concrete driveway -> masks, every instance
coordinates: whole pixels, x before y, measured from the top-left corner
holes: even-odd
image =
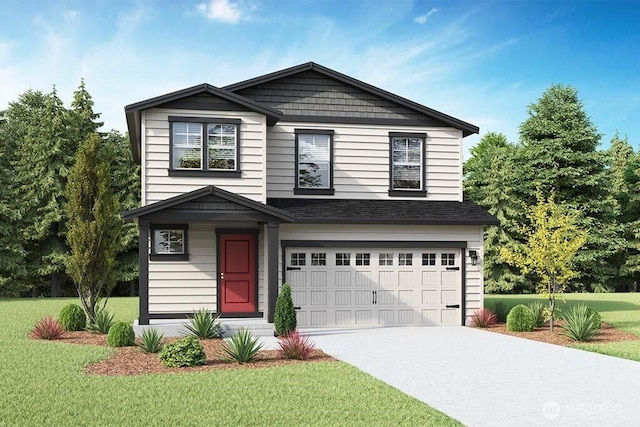
[[[392,328],[305,330],[323,351],[358,368],[470,426],[535,426],[542,425],[593,426],[636,425],[640,422],[640,363],[465,327],[398,327]]]

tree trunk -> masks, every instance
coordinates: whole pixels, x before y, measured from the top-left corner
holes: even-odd
[[[554,324],[554,316],[555,302],[555,298],[551,297],[550,299],[549,297],[550,316],[550,331],[553,332]]]
[[[51,276],[50,285],[50,291],[51,297],[58,297],[59,295],[59,279],[58,274],[57,272],[53,272]]]
[[[129,284],[129,296],[136,296],[136,282],[134,281],[130,281]]]

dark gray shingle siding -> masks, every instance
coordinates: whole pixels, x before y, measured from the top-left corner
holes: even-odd
[[[443,123],[426,118],[423,114],[418,113],[372,94],[322,75],[314,71],[306,71],[301,73],[238,91],[237,93],[281,111],[287,116],[345,117],[354,118],[405,120],[423,122],[427,125],[440,126],[447,126]]]

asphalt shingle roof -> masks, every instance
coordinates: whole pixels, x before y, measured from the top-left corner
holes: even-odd
[[[356,224],[360,223],[375,224],[422,224],[455,225],[499,225],[498,220],[481,207],[472,202],[409,200],[372,200],[350,199],[319,199],[297,198],[269,198],[267,204],[277,208],[295,214],[295,223],[343,223]]]

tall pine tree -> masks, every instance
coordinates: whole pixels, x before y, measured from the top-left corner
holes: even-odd
[[[10,119],[5,112],[0,112],[0,297],[19,296],[22,291],[28,289],[20,279],[25,275],[26,271],[24,265],[24,254],[20,241],[16,236],[16,226],[20,220],[20,211],[11,181],[10,158],[12,154],[12,141],[11,128],[8,122]]]
[[[128,137],[116,131],[112,131],[105,135],[103,141],[110,165],[114,194],[123,211],[130,210],[139,207],[141,198],[140,177],[140,167],[133,159]],[[128,295],[135,295],[138,275],[138,226],[134,223],[128,222],[123,225],[114,269],[117,282],[128,284]]]
[[[67,113],[54,88],[51,94],[29,91],[20,97],[18,102],[10,105],[9,112],[16,115],[19,122],[16,126],[15,155],[13,161],[14,181],[17,197],[20,201],[22,217],[20,225],[20,236],[26,255],[27,274],[24,279],[35,293],[45,292],[43,287],[49,284],[53,296],[57,296],[60,284],[64,279],[64,263],[68,250],[65,240],[64,217],[63,210],[66,181],[75,153],[69,151],[68,128],[65,118]]]
[[[567,86],[555,85],[546,90],[537,103],[528,107],[528,119],[520,125],[520,131],[522,162],[517,187],[520,199],[530,206],[536,204],[536,188],[540,189],[545,195],[555,192],[557,202],[580,210],[582,214],[578,228],[588,231],[588,242],[577,254],[575,262],[579,276],[570,284],[570,290],[591,290],[600,291],[613,289],[612,279],[617,273],[615,258],[625,246],[621,227],[616,223],[617,205],[609,190],[611,185],[607,170],[607,154],[596,150],[601,137],[587,115],[575,89]]]
[[[520,234],[519,225],[525,216],[525,206],[519,202],[514,193],[514,173],[517,148],[508,142],[506,136],[499,133],[490,132],[483,136],[479,143],[470,150],[471,156],[464,165],[465,179],[465,196],[485,208],[500,221],[500,225],[486,227],[484,233],[484,260],[483,267],[486,293],[520,293],[533,291],[532,285],[518,269],[504,260],[499,252],[504,247],[516,252],[520,244],[518,240]]]

